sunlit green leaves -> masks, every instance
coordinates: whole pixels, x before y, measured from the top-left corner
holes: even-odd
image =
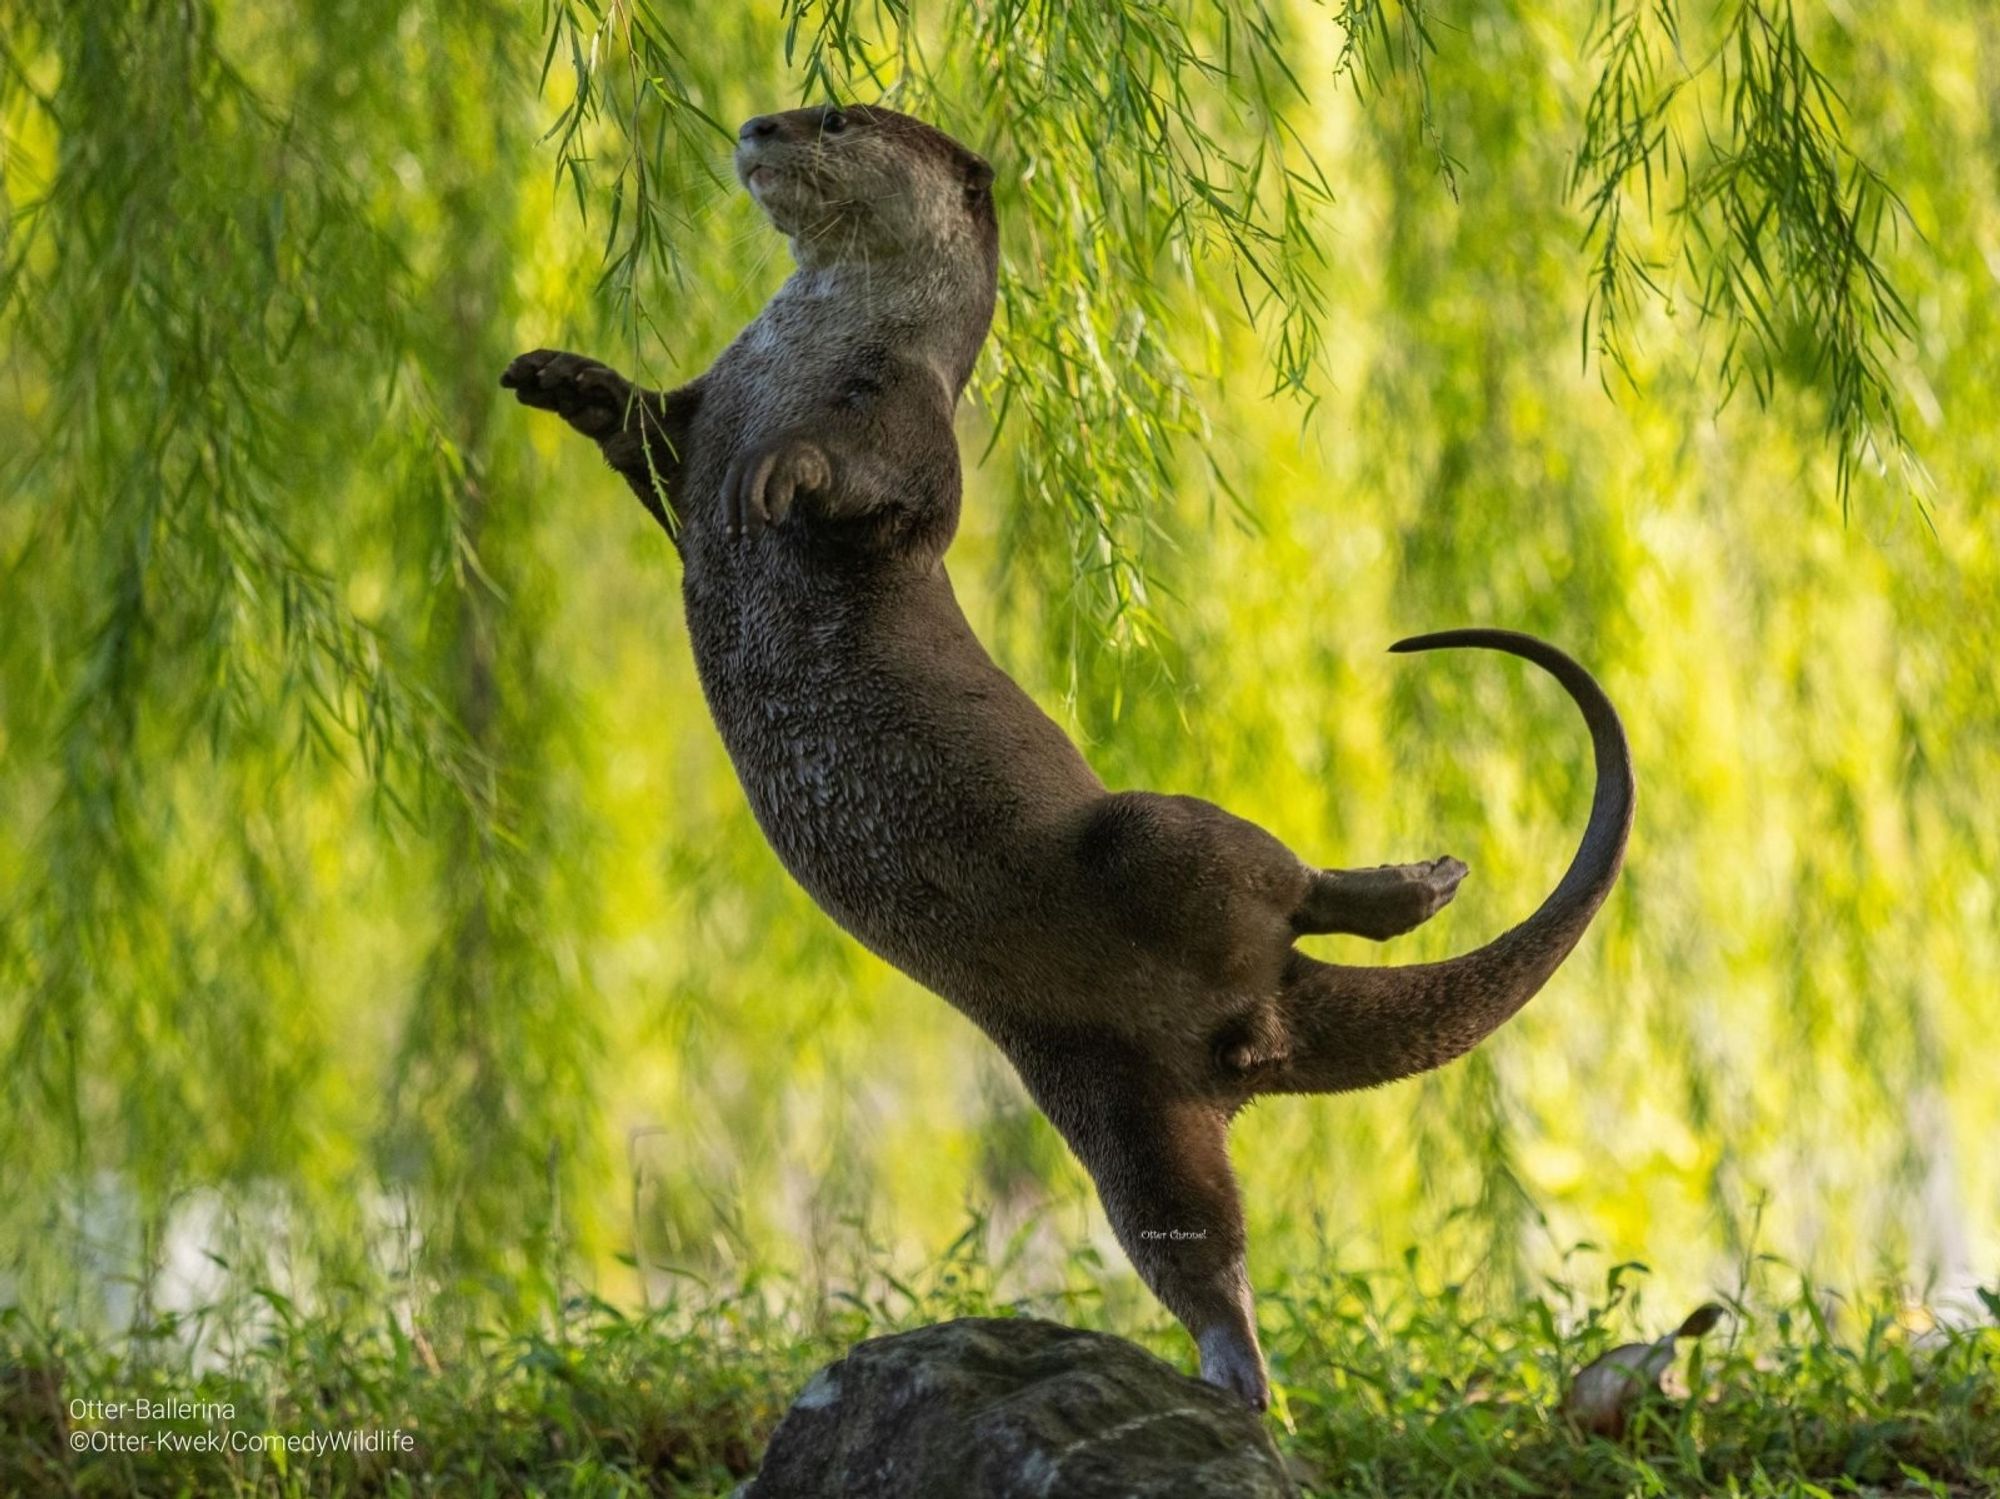
[[[1586,237],[1596,261],[1582,335],[1604,361],[1627,372],[1632,318],[1641,299],[1686,296],[1701,320],[1717,324],[1716,393],[1723,402],[1745,381],[1766,405],[1781,382],[1815,394],[1836,456],[1835,487],[1845,510],[1857,464],[1894,477],[1925,503],[1928,483],[1905,432],[1894,364],[1908,354],[1912,317],[1882,258],[1887,243],[1912,230],[1896,191],[1849,146],[1840,93],[1814,58],[1791,0],[1744,0],[1725,7],[1717,36],[1686,34],[1677,0],[1606,0],[1593,23],[1601,72],[1589,101],[1571,179],[1589,214]],[[1658,214],[1672,225],[1663,244],[1646,233],[1645,221]],[[1636,206],[1642,218],[1636,229],[1625,218]]]
[[[529,1024],[577,993],[547,926],[567,860],[554,855],[534,749],[561,720],[559,693],[509,669],[531,624],[534,574],[485,515],[479,419],[510,336],[502,320],[508,222],[485,184],[450,183],[451,162],[430,160],[444,225],[406,200],[384,208],[371,168],[423,173],[425,140],[397,139],[395,116],[329,115],[321,106],[383,76],[381,30],[337,6],[298,15],[291,49],[272,49],[260,10],[27,7],[2,81],[11,215],[0,268],[12,394],[0,409],[14,459],[0,511],[9,579],[7,797],[14,822],[0,936],[1,1144],[21,1171],[18,1211],[43,1217],[105,1173],[158,1252],[156,1228],[193,1183],[281,1183],[334,1229],[330,1188],[354,1192],[354,1139],[327,1141],[347,1058],[333,1021],[344,997],[316,951],[338,841],[328,814],[389,810],[374,826],[385,847],[415,830],[449,848],[436,901],[442,928],[402,1050],[447,1059],[455,1077],[469,1032],[501,1057],[473,1090],[397,1075],[397,1097],[444,1143],[424,1174],[439,1249],[470,1219],[484,1226],[459,1240],[493,1253],[497,1182],[545,1157],[580,1100],[571,1063],[590,1040],[588,1017]],[[401,96],[431,106],[432,127],[461,161],[485,123],[446,134],[447,113],[405,77]],[[438,244],[472,290],[426,279]],[[440,43],[439,66],[477,64],[477,47]],[[511,60],[502,85],[479,92],[481,109],[520,85]]]

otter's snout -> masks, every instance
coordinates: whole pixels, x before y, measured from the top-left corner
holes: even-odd
[[[843,133],[848,127],[852,111],[846,108],[828,105],[755,116],[744,122],[738,131],[739,149],[767,145],[817,142]]]
[[[747,186],[756,187],[755,178],[760,169],[772,166],[771,156],[782,154],[781,121],[774,116],[758,116],[744,123],[740,129],[734,155],[734,164],[738,178]]]
[[[797,163],[799,149],[812,147],[823,133],[824,112],[819,110],[800,110],[755,116],[744,122],[739,129],[735,157],[737,175],[747,186],[757,187],[754,179],[760,168],[768,168],[781,173]]]

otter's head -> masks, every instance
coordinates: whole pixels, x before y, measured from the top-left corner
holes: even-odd
[[[981,157],[927,124],[881,106],[811,107],[753,118],[741,127],[735,158],[738,176],[777,228],[791,238],[800,264],[818,265],[958,247],[991,259],[998,243],[991,193],[992,169]]]

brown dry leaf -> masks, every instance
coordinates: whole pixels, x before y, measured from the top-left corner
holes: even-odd
[[[1706,1303],[1691,1313],[1675,1331],[1651,1343],[1631,1343],[1612,1349],[1578,1372],[1565,1395],[1560,1409],[1583,1433],[1617,1439],[1623,1435],[1633,1411],[1644,1400],[1662,1395],[1661,1378],[1672,1368],[1678,1338],[1698,1338],[1712,1329],[1727,1310],[1718,1303]]]

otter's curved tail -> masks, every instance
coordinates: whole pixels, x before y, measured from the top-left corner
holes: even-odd
[[[1464,646],[1501,651],[1527,659],[1551,673],[1577,703],[1593,740],[1596,783],[1592,809],[1577,853],[1555,890],[1528,919],[1474,952],[1441,962],[1397,967],[1355,967],[1327,964],[1294,952],[1287,969],[1279,1006],[1290,1036],[1291,1057],[1259,1082],[1259,1090],[1279,1093],[1343,1091],[1380,1084],[1440,1066],[1469,1050],[1519,1010],[1537,992],[1576,944],[1617,878],[1636,801],[1628,743],[1617,713],[1595,680],[1564,652],[1529,635],[1496,629],[1456,629],[1405,639],[1390,648],[1403,653]]]

